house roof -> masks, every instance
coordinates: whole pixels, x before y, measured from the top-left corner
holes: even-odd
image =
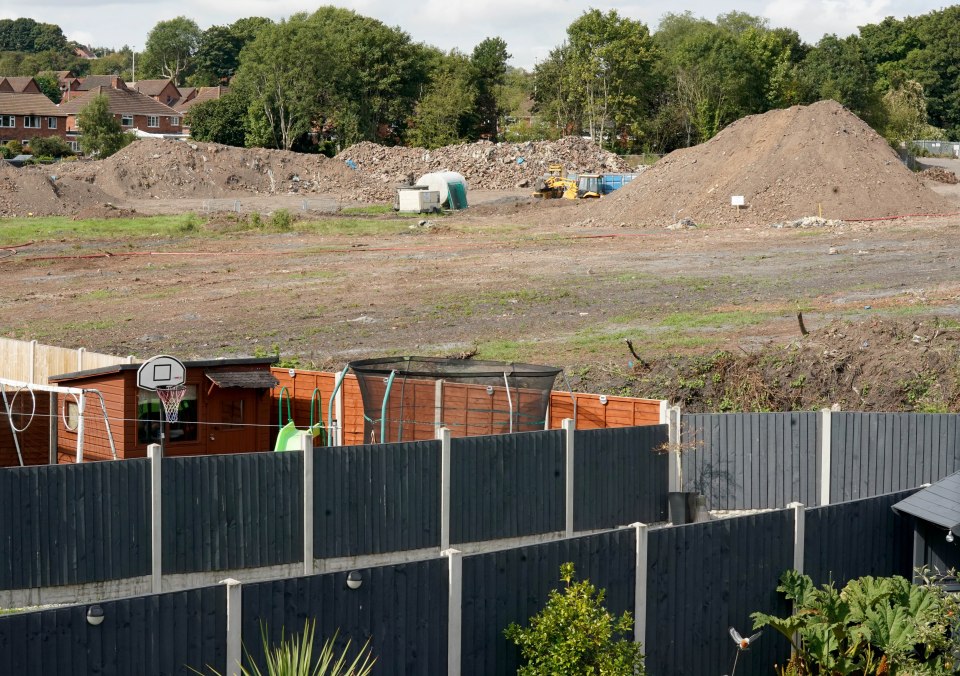
[[[224,367],[234,368],[240,366],[271,366],[277,362],[278,357],[265,357],[263,358],[236,358],[183,361],[184,366],[188,369],[195,368],[212,369]],[[49,376],[47,381],[54,383],[76,380],[129,371],[136,371],[141,367],[140,363],[120,364],[74,372]]]
[[[14,93],[24,93],[29,87],[34,93],[39,92],[39,88],[33,77],[27,76],[9,76],[5,77],[0,77],[0,88],[3,82],[7,82]]]
[[[960,531],[960,470],[935,483],[917,492],[892,506],[894,511],[911,515],[923,520],[947,529]]]
[[[196,96],[191,99],[176,104],[176,109],[182,113],[189,111],[192,106],[203,102],[218,99],[229,92],[229,87],[221,86],[215,87],[204,87],[200,88]]]
[[[178,88],[181,94],[180,102],[185,102],[193,97],[197,94],[197,87],[181,87],[183,88]]]
[[[57,117],[63,117],[67,114],[63,112],[43,94],[0,92],[0,114],[11,115],[37,115]]]
[[[96,96],[102,94],[108,98],[109,104],[109,111],[114,114],[179,116],[181,114],[172,108],[161,103],[140,92],[124,89],[117,89],[101,86],[69,101],[60,105],[61,114],[72,115],[76,114],[87,105]]]
[[[155,79],[153,80],[141,80],[134,83],[133,88],[148,96],[158,96],[167,86],[172,84],[172,79]],[[175,85],[172,86],[179,92]]]
[[[126,89],[126,86],[122,79],[114,75],[93,75],[81,79],[76,91],[90,91],[99,87],[115,88]]]

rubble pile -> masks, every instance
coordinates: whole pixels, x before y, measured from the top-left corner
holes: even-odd
[[[704,144],[673,152],[591,210],[591,225],[666,226],[688,217],[698,224],[766,224],[796,220],[816,213],[827,219],[860,219],[951,212],[956,208],[945,198],[935,193],[905,167],[888,143],[860,119],[835,101],[823,101],[807,106],[798,106],[747,117],[735,122]],[[734,206],[731,198],[743,196],[743,207]]]
[[[66,164],[16,168],[0,160],[0,217],[64,215],[75,215],[83,209],[109,202],[111,198],[97,188],[82,181],[57,175]]]
[[[941,183],[954,185],[958,183],[958,178],[955,173],[941,167],[931,167],[919,172],[919,175],[922,179],[935,181]]]
[[[198,143],[167,139],[140,139],[105,160],[77,163],[65,169],[64,174],[87,182],[114,196],[126,198],[208,198],[227,197],[238,194],[299,194],[320,193],[332,195],[344,201],[372,202],[390,200],[393,192],[381,184],[368,181],[342,164],[324,156],[256,148],[240,148],[211,143]]]
[[[368,142],[357,144],[340,152],[335,159],[357,170],[360,174],[390,186],[409,185],[423,174],[440,171],[454,171],[463,175],[471,189],[506,189],[531,187],[536,179],[546,173],[550,164],[559,163],[569,173],[620,173],[628,171],[621,158],[600,148],[590,140],[577,137],[566,137],[559,140],[517,143],[494,143],[487,141],[447,146],[433,150],[402,147],[387,147]]]

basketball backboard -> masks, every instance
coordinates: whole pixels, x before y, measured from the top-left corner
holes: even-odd
[[[184,384],[186,376],[186,369],[183,363],[174,357],[166,355],[159,355],[149,359],[140,366],[137,373],[137,384],[139,388],[154,391],[159,387],[168,387]]]

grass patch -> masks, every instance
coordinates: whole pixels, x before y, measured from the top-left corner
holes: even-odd
[[[98,289],[80,296],[78,300],[102,300],[112,298],[116,296],[116,292],[108,289]]]
[[[341,208],[339,212],[344,215],[372,215],[389,214],[394,213],[393,205],[388,204],[377,204],[371,205]]]
[[[334,218],[314,221],[300,221],[294,224],[293,229],[299,232],[323,235],[354,235],[369,236],[405,232],[413,221],[390,219],[371,219]]]
[[[83,241],[106,239],[116,240],[134,237],[169,236],[182,236],[185,232],[195,228],[199,218],[193,214],[173,216],[151,216],[103,220],[91,219],[77,221],[64,217],[11,218],[0,220],[0,245],[12,245],[31,241],[56,240]]]
[[[758,313],[746,311],[733,311],[729,312],[721,312],[705,313],[685,312],[673,313],[666,316],[660,321],[660,325],[665,327],[679,330],[690,329],[734,327],[748,326],[762,323],[767,316],[766,313]]]

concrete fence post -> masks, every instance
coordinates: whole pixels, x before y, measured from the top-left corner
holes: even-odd
[[[645,639],[647,608],[647,584],[649,527],[645,523],[637,522],[630,525],[636,530],[635,575],[634,624],[634,643],[643,643]]]
[[[680,469],[678,465],[677,458],[679,458],[680,446],[682,442],[680,425],[681,419],[681,411],[679,406],[672,406],[668,412],[668,443],[671,453],[677,453],[677,456],[671,456],[668,465],[668,489],[671,493],[685,490],[680,484]]]
[[[574,532],[574,520],[575,478],[574,474],[575,454],[575,423],[573,419],[563,419],[562,425],[565,435],[565,535],[570,538]]]
[[[441,442],[441,469],[440,506],[441,510],[440,521],[440,550],[445,551],[449,549],[450,545],[451,490],[451,433],[449,428],[440,428],[437,437]]]
[[[830,504],[830,498],[832,441],[832,411],[828,409],[821,409],[819,456],[820,470],[819,506],[825,506]]]
[[[462,552],[455,549],[446,549],[441,553],[448,558],[449,585],[448,590],[448,657],[447,676],[459,676],[461,672],[462,626]]]
[[[791,502],[786,507],[794,510],[794,530],[793,567],[797,572],[802,574],[804,571],[805,537],[805,508],[804,504],[797,502]],[[799,635],[795,633],[793,639],[793,645],[799,645]],[[792,610],[796,612],[796,603],[794,603]]]
[[[150,459],[151,485],[151,587],[153,593],[162,593],[162,453],[161,446],[157,444],[149,444],[147,452]]]
[[[313,438],[312,434],[306,433],[301,435],[301,445],[303,453],[303,553],[304,575],[312,575],[314,571],[314,461]]]
[[[242,642],[241,624],[242,620],[242,584],[234,578],[228,578],[220,582],[226,585],[227,590],[226,603],[227,618],[226,643],[226,667],[225,676],[241,676]]]

